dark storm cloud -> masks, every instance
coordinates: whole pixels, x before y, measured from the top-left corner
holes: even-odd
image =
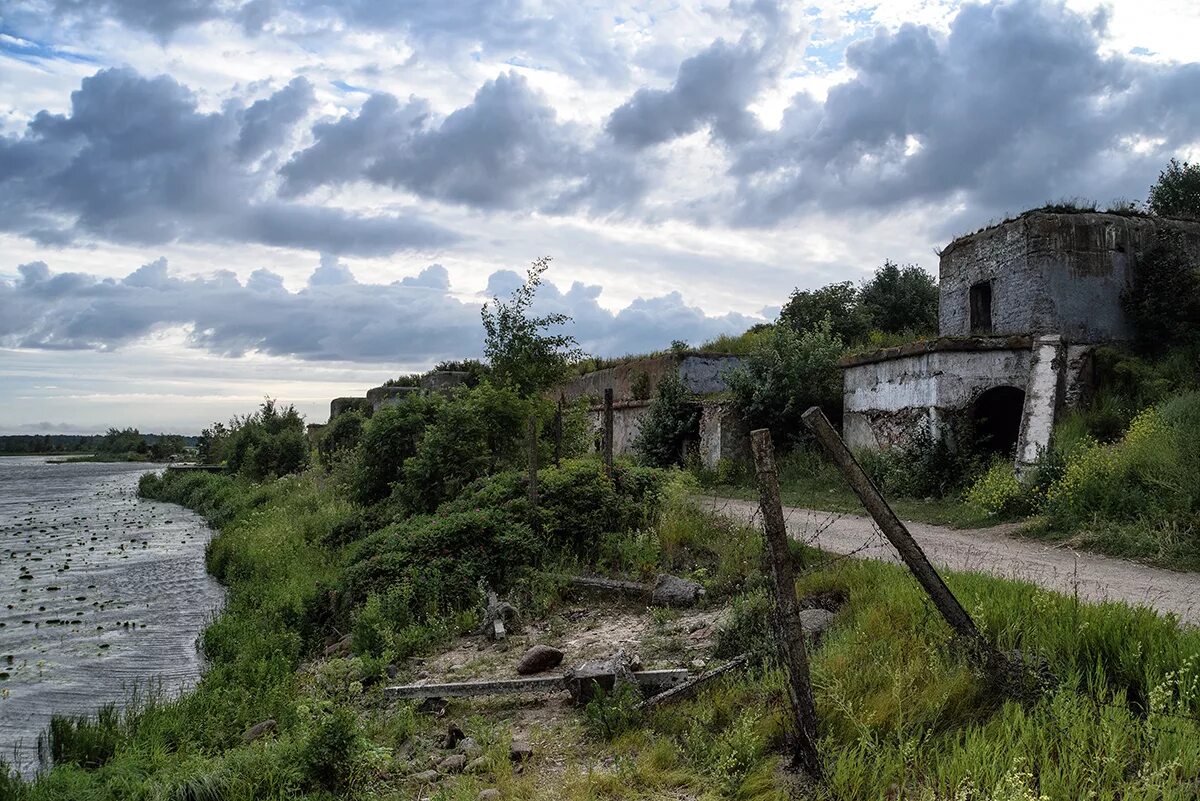
[[[469,104],[440,119],[432,114],[426,101],[414,97],[402,102],[390,94],[373,94],[357,113],[314,126],[314,143],[281,168],[284,194],[299,195],[323,184],[340,184],[360,178],[401,189],[425,198],[483,208],[526,209],[544,207],[560,211],[583,204],[608,210],[634,202],[645,188],[631,160],[587,144],[588,132],[580,127],[558,121],[556,113],[522,76],[509,72],[483,84]]]
[[[145,30],[164,40],[180,28],[200,23],[217,17],[226,12],[232,4],[218,0],[53,0],[50,4],[55,14],[64,20],[91,21],[107,17],[114,19],[131,28]]]
[[[794,98],[778,131],[766,133],[736,151],[731,172],[737,180],[741,220],[766,225],[804,208],[885,208],[909,202],[940,202],[960,195],[977,217],[1075,194],[1093,195],[1104,201],[1122,193],[1140,197],[1157,169],[1170,155],[1194,142],[1200,119],[1200,65],[1157,65],[1101,53],[1104,16],[1084,17],[1057,3],[1018,0],[1014,2],[963,6],[946,37],[911,23],[893,31],[881,30],[848,48],[846,58],[856,77],[832,88],[822,104],[803,94]],[[1166,140],[1137,154],[1128,144],[1134,138]]]
[[[190,90],[166,76],[146,78],[129,69],[109,69],[85,79],[71,97],[70,114],[37,113],[20,137],[0,137],[0,228],[52,244],[92,238],[137,244],[160,244],[180,240],[245,242],[363,254],[387,254],[403,248],[426,247],[451,241],[449,232],[416,218],[359,216],[338,209],[284,202],[274,198],[265,183],[268,177],[247,163],[281,143],[312,102],[312,88],[302,77],[247,109],[232,106],[219,113],[201,113]]]
[[[289,293],[279,276],[265,269],[254,272],[244,284],[228,271],[205,277],[182,277],[170,273],[164,258],[143,266],[118,281],[79,273],[54,273],[42,261],[19,266],[19,279],[0,283],[0,346],[63,350],[114,350],[172,326],[188,327],[191,344],[215,354],[237,356],[252,351],[311,360],[425,363],[480,354],[483,345],[478,303],[460,301],[451,294],[447,271],[435,263],[417,275],[389,284],[360,284],[346,266],[327,254],[302,291]],[[758,320],[734,313],[711,318],[676,294],[636,301],[615,314],[599,306],[600,287],[575,284],[566,293],[546,284],[538,295],[538,312],[564,312],[576,320],[570,330],[588,352],[609,355],[665,346],[678,337],[698,342],[721,333],[738,333]],[[489,290],[505,295],[522,280],[515,272],[498,270],[489,281]]]

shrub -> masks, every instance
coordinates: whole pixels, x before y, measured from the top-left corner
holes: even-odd
[[[842,404],[842,378],[837,363],[843,349],[842,339],[833,332],[830,321],[826,319],[819,324],[800,333],[787,326],[776,326],[757,348],[745,358],[745,365],[727,374],[727,380],[736,402],[752,428],[769,428],[777,445],[784,446],[803,438],[804,427],[800,416],[812,405],[821,406],[832,419],[840,420]]]
[[[939,293],[937,281],[917,265],[899,266],[889,260],[864,284],[859,294],[858,302],[872,330],[887,334],[908,334],[914,336],[936,333],[938,329]]]
[[[1187,393],[1140,413],[1117,444],[1108,445],[1089,439],[1079,440],[1065,456],[1058,477],[1047,489],[1045,507],[1051,525],[1062,531],[1073,531],[1102,524],[1136,522],[1148,526],[1182,526],[1186,531],[1194,528],[1200,508],[1200,491],[1196,490],[1195,479],[1200,463],[1195,443],[1200,440],[1200,393]]]
[[[1196,218],[1200,217],[1200,164],[1192,164],[1172,158],[1165,170],[1161,171],[1158,180],[1150,189],[1147,205],[1150,211],[1156,215]]]
[[[420,440],[426,429],[436,421],[445,404],[440,396],[413,393],[402,398],[399,403],[382,408],[368,420],[362,432],[359,456],[359,468],[355,481],[356,496],[364,503],[374,503],[386,498],[392,491],[393,485],[403,478],[405,461],[416,454]]]
[[[1188,248],[1187,241],[1180,232],[1162,231],[1152,246],[1138,256],[1132,284],[1122,298],[1124,308],[1131,322],[1137,347],[1144,353],[1161,354],[1171,349],[1194,345],[1200,333],[1200,268],[1196,254]]]
[[[862,454],[860,460],[865,470],[882,490],[895,495],[914,498],[941,497],[952,494],[966,485],[980,472],[982,466],[980,456],[973,450],[974,436],[965,424],[957,424],[935,436],[927,422],[915,426],[904,443],[884,451]]]
[[[253,480],[257,480],[299,472],[307,466],[309,458],[309,447],[305,433],[303,419],[293,406],[279,408],[273,399],[267,398],[257,412],[231,421],[228,431],[228,443],[224,450],[227,455],[227,464],[231,470],[242,473]]]
[[[697,435],[701,409],[676,372],[670,371],[658,384],[654,398],[641,422],[633,447],[634,451],[649,465],[664,468],[683,463],[685,442]]]
[[[336,706],[316,727],[310,736],[303,752],[302,759],[306,775],[313,786],[340,794],[348,788],[353,771],[355,754],[358,742],[357,723],[353,712],[342,706]]]
[[[328,469],[354,450],[360,444],[366,419],[359,410],[349,410],[338,415],[323,429],[318,446],[318,453],[322,464]]]
[[[1023,485],[1016,475],[1011,462],[1007,460],[997,460],[972,483],[966,494],[966,502],[986,517],[1001,517],[1027,513],[1036,505],[1030,488]]]
[[[797,333],[809,331],[828,322],[829,330],[844,343],[858,342],[865,337],[871,326],[869,317],[859,303],[859,290],[849,281],[829,285],[813,290],[795,290],[781,310],[778,320],[779,325],[786,327]]]

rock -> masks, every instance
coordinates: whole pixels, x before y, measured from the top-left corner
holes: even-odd
[[[529,743],[519,740],[513,740],[510,745],[510,760],[517,763],[525,762],[533,756],[533,748]]]
[[[477,801],[499,801],[501,794],[497,789],[492,788],[488,788],[483,790],[478,794]]]
[[[689,668],[695,671],[703,671],[707,664],[705,660],[697,658],[692,660],[689,664]]]
[[[564,655],[562,651],[547,645],[538,644],[532,647],[525,652],[518,664],[516,669],[518,674],[523,675],[535,674],[558,666],[562,662]]]
[[[801,625],[806,635],[814,640],[818,641],[831,624],[835,616],[833,612],[823,609],[802,609],[799,613]]]
[[[467,757],[462,754],[453,754],[440,761],[438,767],[440,771],[448,773],[458,773],[463,771],[467,763]]]
[[[653,604],[671,606],[687,606],[694,605],[699,599],[705,595],[705,591],[701,585],[696,582],[671,575],[660,575],[652,589],[651,600]]]
[[[349,654],[351,649],[351,635],[347,634],[337,641],[326,647],[323,652],[324,657],[344,656]]]
[[[470,761],[467,765],[465,769],[467,773],[476,774],[485,773],[488,769],[488,762],[486,757],[480,756]]]
[[[414,774],[409,778],[412,780],[424,784],[432,783],[438,779],[440,774],[435,770],[427,770]]]
[[[453,721],[448,724],[447,733],[444,740],[444,747],[447,749],[454,749],[466,736],[460,727]]]
[[[395,679],[399,673],[399,668],[394,664],[389,664],[386,668],[386,674],[389,679]]]
[[[470,758],[478,757],[483,754],[483,749],[474,738],[468,737],[464,737],[458,745],[459,750]]]
[[[276,720],[272,719],[268,719],[252,726],[245,731],[242,736],[243,741],[247,744],[251,743],[264,736],[275,732],[278,728]]]

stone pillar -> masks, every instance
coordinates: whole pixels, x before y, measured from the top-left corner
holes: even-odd
[[[1024,475],[1036,462],[1040,453],[1050,446],[1052,431],[1061,403],[1063,384],[1064,350],[1061,336],[1054,334],[1037,337],[1032,346],[1032,357],[1016,453],[1015,468],[1019,476]]]

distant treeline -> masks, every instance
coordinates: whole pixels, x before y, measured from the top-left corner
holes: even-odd
[[[0,435],[0,454],[104,453],[109,454],[138,453],[159,456],[169,456],[196,445],[197,437],[168,434],[142,434],[135,428],[120,429],[110,428],[104,435],[44,434]]]

